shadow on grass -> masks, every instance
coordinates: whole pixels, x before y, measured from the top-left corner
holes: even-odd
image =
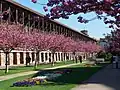
[[[83,81],[86,80],[96,72],[102,68],[104,66],[106,66],[106,64],[103,64],[99,65],[101,64],[91,67],[79,66],[75,66],[68,68],[62,68],[51,70],[43,70],[34,75],[33,77],[40,76],[41,74],[41,76],[45,74],[46,73],[50,73],[54,71],[58,71],[61,72],[65,70],[71,70],[71,72],[70,73],[66,73],[62,74],[63,75],[58,77],[58,78],[51,80],[48,81],[52,82],[54,83],[50,83],[50,85],[55,84],[59,85],[68,84],[79,84]]]

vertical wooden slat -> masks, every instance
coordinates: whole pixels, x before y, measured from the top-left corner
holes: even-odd
[[[26,63],[26,52],[23,52],[23,59],[25,65]]]
[[[55,24],[53,22],[53,27],[52,31],[55,32]]]
[[[18,9],[16,9],[16,23],[18,23]]]
[[[0,13],[2,16],[2,1],[0,1]],[[1,15],[0,22],[1,24],[2,22],[2,17]]]
[[[50,26],[49,28],[50,30],[49,31],[51,32],[51,22],[49,22]]]
[[[60,33],[61,31],[61,25],[58,30],[58,34],[62,34]]]
[[[22,12],[22,23],[24,26],[24,12]]]
[[[39,63],[42,63],[41,56],[41,52],[39,52]]]
[[[13,52],[11,52],[9,53],[10,65],[13,65]]]
[[[38,21],[38,28],[40,32],[40,18]]]
[[[0,67],[1,65],[1,50],[0,52]]]
[[[5,61],[6,59],[5,54],[2,50],[1,55],[1,66],[5,66]]]
[[[11,7],[9,5],[9,12],[8,23],[10,23],[11,19]]]
[[[44,17],[42,20],[42,30],[43,32],[45,28],[44,27]]]
[[[20,63],[20,52],[16,52],[17,60],[17,65],[21,64]]]
[[[30,14],[28,14],[28,31],[30,34]]]

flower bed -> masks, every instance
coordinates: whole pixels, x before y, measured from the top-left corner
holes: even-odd
[[[21,87],[28,86],[32,86],[37,85],[46,84],[47,82],[47,81],[56,79],[57,78],[60,76],[62,76],[64,74],[70,74],[68,73],[72,72],[72,70],[66,69],[61,71],[57,71],[47,72],[48,71],[44,72],[46,71],[40,72],[39,71],[39,75],[33,78],[31,78],[24,80],[13,83],[13,86]]]
[[[48,82],[47,81],[45,78],[41,78],[35,77],[36,78],[25,79],[27,80],[20,81],[13,83],[13,86],[31,86],[43,84]]]

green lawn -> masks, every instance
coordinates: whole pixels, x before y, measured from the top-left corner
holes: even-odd
[[[24,66],[20,66],[18,67],[19,66],[10,68],[8,73],[6,74],[5,74],[5,70],[0,70],[0,76],[5,75],[12,74],[21,72],[30,71],[34,71],[35,70],[34,67],[32,66],[26,66],[28,67]],[[62,61],[64,62],[59,62],[55,63],[55,64],[54,68],[56,66],[67,65],[68,64],[72,64],[74,62],[72,61],[65,61],[67,62]],[[53,67],[52,65],[50,64],[41,64],[43,65],[38,65],[37,69],[36,70],[39,70],[45,68]]]
[[[69,67],[67,67],[67,68],[72,70],[73,71],[69,74],[65,74],[56,79],[57,80],[51,81],[52,83],[45,84],[43,85],[39,85],[28,87],[10,87],[13,83],[14,82],[25,79],[26,78],[32,77],[34,75],[32,75],[21,77],[16,78],[0,82],[0,90],[69,90],[79,84],[83,81],[87,79],[96,72],[104,66],[103,64],[98,65],[90,67],[85,67],[84,64],[80,64],[82,65],[77,65]],[[57,70],[61,70],[66,68],[59,68],[60,69],[55,69]],[[52,70],[47,70],[50,71]]]

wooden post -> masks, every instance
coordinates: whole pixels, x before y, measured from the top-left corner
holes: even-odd
[[[51,22],[49,22],[50,25],[49,30],[50,28],[49,32],[51,32]]]
[[[43,32],[45,28],[44,27],[44,19],[42,19],[42,30]]]
[[[40,18],[38,21],[38,28],[40,31]]]
[[[59,55],[60,55],[60,60],[58,61],[62,61],[62,60],[61,51]]]
[[[59,56],[59,52],[57,52],[57,61],[61,60],[60,59]]]
[[[56,28],[57,26],[54,22],[53,26],[53,30],[55,33],[57,29]]]
[[[26,52],[23,52],[24,62],[25,65],[26,63]]]
[[[47,30],[44,30],[48,32],[48,22],[46,20],[46,25],[45,29]]]
[[[58,61],[57,60],[56,55],[56,51],[54,54],[54,62]]]
[[[1,66],[5,66],[5,54],[2,50],[1,53]]]
[[[42,63],[41,56],[41,52],[39,52],[39,63]]]
[[[16,52],[17,58],[17,65],[21,64],[20,63],[20,52]]]
[[[60,33],[61,35],[62,32],[62,28],[61,26]]]
[[[49,55],[49,52],[47,52],[47,63],[49,63],[49,57],[50,59]]]
[[[10,23],[11,19],[11,7],[9,7],[9,12],[8,23]]]
[[[72,60],[71,53],[70,51],[69,56],[69,60]]]
[[[9,53],[10,59],[9,57],[10,61],[10,65],[13,65],[13,52],[11,52]]]
[[[58,32],[59,35],[60,33],[61,27],[59,27]]]
[[[18,10],[16,8],[16,23],[18,23]]]
[[[43,52],[43,62],[45,63],[46,62],[45,57],[45,52]]]
[[[0,23],[2,23],[2,1],[0,1],[0,12],[1,16],[0,19]]]
[[[24,26],[24,12],[22,12],[22,23]]]
[[[28,33],[30,33],[30,14],[28,14]]]
[[[29,55],[31,59],[30,63],[32,63],[32,52],[30,50]],[[34,54],[34,60],[35,58],[35,52]]]

